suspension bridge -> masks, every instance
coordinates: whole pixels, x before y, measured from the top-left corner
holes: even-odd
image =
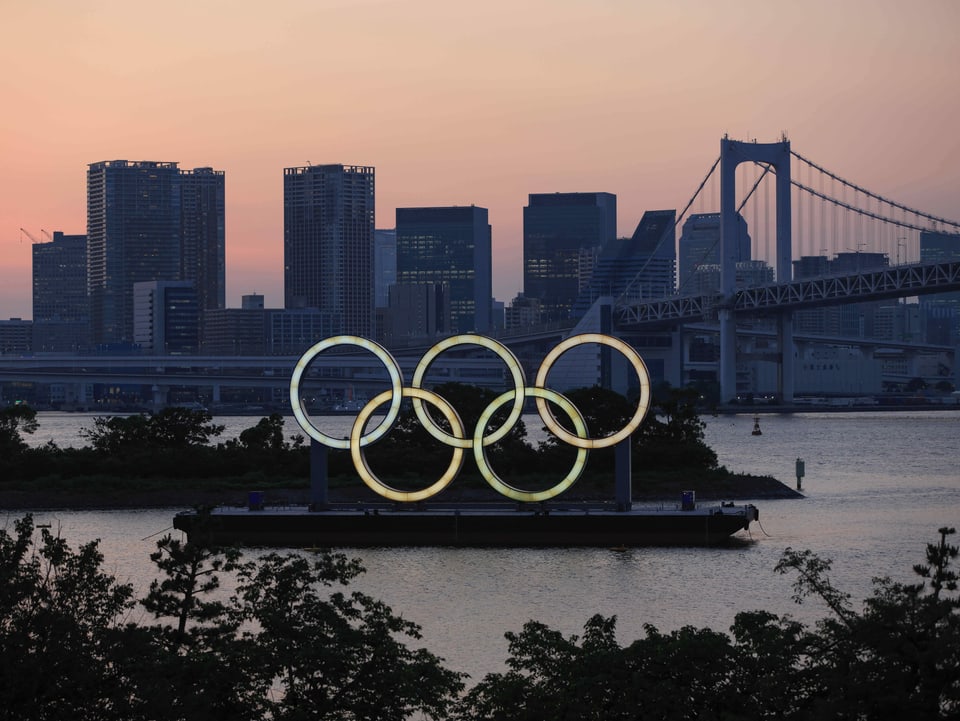
[[[795,152],[786,138],[774,143],[743,142],[723,137],[719,156],[677,218],[673,232],[664,234],[664,242],[675,242],[675,230],[692,214],[719,213],[719,231],[712,246],[700,248],[702,262],[681,262],[677,295],[664,298],[644,298],[639,283],[629,284],[616,300],[614,312],[616,329],[623,331],[707,321],[720,325],[719,375],[721,400],[726,403],[736,396],[737,332],[738,318],[763,316],[775,322],[779,360],[778,395],[784,403],[792,403],[794,392],[794,315],[827,306],[925,295],[960,290],[960,222],[915,209],[858,185]],[[695,275],[705,266],[718,271],[719,285],[704,293]],[[924,247],[920,237],[925,233],[939,241]]]

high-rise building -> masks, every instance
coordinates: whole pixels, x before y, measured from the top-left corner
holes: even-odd
[[[428,339],[449,331],[450,326],[449,285],[427,282],[412,284],[393,284],[389,291],[389,306],[387,310],[384,331],[384,341],[392,345],[413,339]]]
[[[284,304],[287,309],[315,308],[333,319],[340,331],[371,338],[374,326],[374,253],[375,191],[373,167],[332,164],[284,168]]]
[[[885,301],[869,301],[871,302],[850,303],[839,305],[839,327],[836,334],[844,337],[865,338],[877,338],[875,323],[877,314]],[[865,271],[878,270],[889,266],[889,257],[883,252],[841,252],[836,254],[830,264],[830,273],[845,274],[853,274]]]
[[[182,172],[176,162],[114,160],[89,164],[87,175],[87,286],[90,304],[92,342],[97,345],[130,346],[134,343],[134,283],[154,281],[191,281],[206,308],[219,308],[225,306],[224,174],[207,167]]]
[[[375,286],[375,304],[377,308],[384,308],[388,307],[390,286],[396,282],[396,231],[392,229],[376,229],[375,234],[375,251],[374,264]]]
[[[718,265],[720,261],[720,214],[716,213],[690,214],[684,223],[678,243],[678,285],[680,293],[696,292],[691,285],[697,282],[695,276],[699,267],[707,265]],[[737,213],[737,262],[751,261],[751,239],[748,233],[747,224],[741,215]]]
[[[165,162],[113,160],[89,164],[87,175],[88,292],[90,296],[92,341],[98,345],[133,345],[133,285],[138,282],[160,280],[178,280],[180,272],[180,213],[179,170],[176,163]]]
[[[134,283],[134,341],[144,353],[195,355],[199,349],[200,311],[196,289],[192,281],[146,281]]]
[[[397,283],[410,285],[429,283],[448,286],[451,328],[438,330],[446,333],[487,332],[491,325],[492,287],[492,260],[491,233],[487,209],[475,206],[454,206],[450,207],[402,208],[396,209]]]
[[[604,296],[616,298],[625,295],[628,300],[635,301],[663,298],[673,294],[676,274],[676,251],[675,240],[676,210],[671,210],[645,211],[631,238],[615,239],[604,246],[597,260],[588,286],[582,291],[574,304],[572,315],[576,318],[582,318],[597,298]]]
[[[200,311],[226,307],[225,294],[225,173],[209,167],[202,167],[191,170],[182,170],[180,174],[181,202],[181,262],[180,279],[194,282]]]
[[[523,215],[524,232],[523,247],[524,297],[540,301],[541,319],[546,322],[568,319],[575,301],[588,284],[591,271],[600,249],[616,239],[617,225],[616,195],[604,192],[530,194]]]
[[[33,341],[35,352],[76,352],[88,347],[90,338],[90,318],[87,288],[87,239],[85,235],[67,235],[59,231],[55,231],[50,242],[33,244],[32,252],[33,318],[34,322]]]
[[[508,331],[517,331],[540,323],[540,300],[526,298],[522,293],[518,293],[505,310],[505,317],[504,328]]]
[[[947,345],[955,345],[960,342],[960,292],[927,295],[922,298],[921,306],[928,321],[926,342]],[[935,262],[944,263],[960,259],[960,234],[929,231],[920,231],[920,262]]]
[[[17,318],[11,318],[7,320],[0,320],[0,355],[9,354],[19,354],[31,352],[33,347],[33,321]]]

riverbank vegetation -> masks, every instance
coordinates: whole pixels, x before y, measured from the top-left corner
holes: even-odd
[[[283,417],[276,414],[261,419],[234,439],[218,440],[223,430],[207,411],[172,407],[153,414],[95,417],[92,427],[81,430],[88,444],[79,448],[61,448],[52,442],[32,449],[22,437],[39,429],[35,411],[23,405],[0,408],[0,491],[28,498],[40,493],[119,499],[136,493],[144,497],[174,491],[206,501],[210,494],[236,495],[249,488],[277,494],[308,490],[311,452],[302,435],[284,437]],[[635,497],[673,497],[681,486],[706,498],[756,497],[789,491],[774,481],[738,475],[718,466],[716,453],[704,443],[704,424],[697,414],[694,395],[689,391],[666,389],[654,394],[651,410],[631,440]],[[400,490],[423,487],[423,479],[439,477],[450,462],[451,448],[431,437],[410,407],[405,405],[395,426],[384,439],[364,450],[371,469]],[[569,471],[577,450],[553,437],[534,446],[528,440],[524,421],[517,421],[503,439],[487,449],[490,464],[501,477],[530,490],[552,486]],[[621,429],[635,413],[635,403],[613,392],[592,388],[572,391],[568,397],[581,410],[591,437],[603,437]],[[586,474],[564,497],[613,497],[614,452],[613,448],[591,451]],[[447,384],[434,389],[455,407],[469,435],[496,394],[492,391],[456,384]],[[332,499],[356,500],[371,492],[358,480],[349,451],[330,451],[328,464]],[[445,491],[446,499],[473,498],[493,493],[482,479],[471,453],[467,454],[458,482]],[[502,406],[489,423],[491,431],[507,419],[508,408]],[[569,419],[555,409],[558,423],[571,430]]]
[[[616,617],[587,618],[582,635],[569,637],[535,620],[505,635],[509,642],[506,670],[470,680],[421,645],[419,629],[382,602],[348,587],[363,570],[359,562],[328,551],[265,554],[249,560],[236,549],[208,548],[164,536],[151,556],[157,578],[141,596],[106,572],[96,541],[73,550],[67,542],[25,516],[0,534],[0,719],[49,719],[150,721],[343,719],[398,721],[412,717],[461,721],[529,720],[708,719],[739,721],[846,719],[956,719],[960,713],[960,613],[953,528],[943,528],[915,569],[915,584],[875,578],[873,595],[858,609],[830,580],[831,562],[806,551],[785,550],[774,572],[793,576],[796,601],[816,597],[829,611],[814,627],[760,610],[738,613],[729,632],[689,626],[665,633],[648,624],[644,637],[623,645],[616,639]]]

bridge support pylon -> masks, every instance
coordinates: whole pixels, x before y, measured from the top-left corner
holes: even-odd
[[[721,293],[723,297],[723,306],[720,311],[720,380],[721,402],[728,403],[736,398],[736,321],[733,308],[736,290],[736,263],[748,259],[739,257],[735,170],[741,162],[755,162],[771,166],[776,173],[776,279],[780,284],[792,279],[790,142],[785,139],[776,143],[761,143],[737,141],[724,137],[721,141],[720,170],[721,233],[720,238]],[[794,356],[792,319],[789,313],[778,315],[778,330],[780,366],[778,395],[783,403],[793,403],[793,360]]]

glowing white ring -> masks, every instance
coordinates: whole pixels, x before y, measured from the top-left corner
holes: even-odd
[[[464,334],[447,338],[438,342],[425,353],[416,367],[411,385],[415,388],[421,388],[423,380],[430,366],[440,353],[460,345],[476,345],[492,351],[504,361],[512,377],[515,390],[514,406],[505,422],[495,431],[483,438],[483,445],[490,445],[506,436],[522,414],[525,399],[523,393],[526,383],[522,366],[516,357],[506,346],[491,338],[474,334]],[[445,444],[461,448],[470,448],[474,442],[469,438],[458,438],[439,428],[427,412],[419,399],[414,399],[413,403],[416,414],[421,423],[430,434]]]
[[[448,486],[457,475],[462,467],[464,452],[461,447],[454,447],[453,456],[445,473],[435,482],[427,488],[416,491],[408,492],[395,489],[381,481],[370,469],[362,450],[360,440],[363,436],[364,426],[374,410],[391,398],[392,391],[384,391],[367,403],[355,419],[350,436],[350,449],[355,468],[365,484],[375,492],[391,500],[402,502],[414,502],[428,498],[438,493]],[[403,387],[402,396],[427,401],[439,408],[446,418],[454,432],[462,436],[464,429],[462,422],[455,410],[444,397],[424,389]]]
[[[586,343],[596,343],[609,346],[621,352],[632,364],[638,376],[640,388],[640,396],[636,411],[628,423],[619,432],[600,439],[580,438],[566,431],[557,421],[543,397],[538,396],[536,402],[539,414],[550,431],[561,440],[578,448],[597,449],[613,446],[630,436],[639,426],[647,413],[650,402],[650,379],[648,371],[642,358],[630,345],[615,337],[597,333],[587,333],[569,337],[552,349],[544,358],[536,376],[535,386],[541,389],[545,386],[547,375],[554,362],[567,350]]]
[[[584,469],[588,450],[612,446],[627,438],[640,425],[650,406],[650,377],[643,360],[633,348],[619,339],[602,334],[591,333],[568,337],[546,355],[539,369],[534,387],[525,386],[522,366],[511,351],[493,339],[471,334],[453,336],[432,346],[418,363],[412,387],[404,387],[399,366],[387,350],[375,342],[357,336],[345,335],[331,337],[312,346],[299,360],[291,377],[290,392],[291,407],[300,426],[311,438],[328,447],[350,450],[357,472],[368,486],[378,494],[397,501],[419,501],[436,494],[452,482],[462,467],[463,451],[472,447],[480,471],[489,484],[502,495],[522,501],[542,501],[560,494],[575,482]],[[544,387],[549,370],[563,352],[583,343],[598,343],[619,350],[631,362],[639,378],[640,396],[636,412],[624,428],[613,435],[598,439],[589,438],[582,414],[565,396]],[[390,378],[391,390],[380,393],[363,408],[355,421],[349,439],[338,439],[321,432],[313,425],[303,408],[299,386],[310,362],[322,351],[336,345],[354,345],[374,353],[384,364]],[[519,419],[527,395],[535,398],[539,414],[550,431],[560,440],[579,449],[574,467],[561,482],[543,492],[529,492],[514,488],[500,479],[487,462],[485,447],[503,438]],[[442,477],[428,488],[412,492],[400,491],[384,484],[369,469],[361,449],[386,435],[398,417],[401,402],[404,397],[412,398],[418,417],[428,432],[443,443],[454,448],[454,455],[450,465]],[[504,360],[511,372],[515,388],[494,399],[482,413],[471,438],[464,437],[462,421],[448,401],[435,393],[420,387],[427,370],[439,353],[461,344],[479,345],[494,352]],[[504,425],[485,437],[483,433],[496,410],[510,399],[514,399],[514,406]],[[437,406],[445,416],[453,432],[449,434],[435,424],[421,404],[425,400]],[[556,420],[546,401],[556,403],[569,416],[575,427],[577,435],[569,433]],[[389,410],[377,427],[364,435],[364,428],[372,413],[389,399],[391,403]]]
[[[474,432],[473,443],[474,456],[481,473],[488,484],[504,496],[525,502],[540,502],[554,497],[565,491],[577,481],[585,467],[589,450],[579,447],[573,467],[564,479],[551,488],[536,492],[526,491],[514,487],[502,480],[490,466],[486,454],[486,448],[482,441],[482,435],[487,423],[498,408],[517,394],[512,390],[506,392],[492,401],[481,415]],[[587,428],[581,413],[571,401],[559,393],[548,389],[532,387],[526,387],[523,394],[553,402],[566,412],[581,438],[588,438]]]
[[[387,413],[378,426],[359,440],[360,445],[365,446],[379,439],[390,430],[400,411],[403,383],[399,366],[389,352],[379,344],[361,337],[349,335],[340,335],[331,337],[316,343],[300,357],[291,376],[290,389],[290,402],[294,415],[300,426],[310,437],[331,448],[347,449],[351,447],[351,439],[339,439],[325,434],[315,427],[303,407],[299,388],[303,375],[311,362],[321,352],[329,348],[341,345],[354,345],[372,353],[382,361],[388,373],[391,385],[392,401]]]

